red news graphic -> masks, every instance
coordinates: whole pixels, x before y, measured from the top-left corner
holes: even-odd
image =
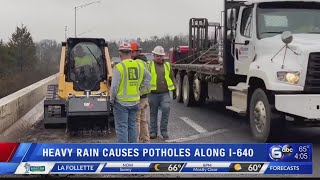
[[[9,162],[14,154],[19,145],[19,143],[0,143],[0,162]]]

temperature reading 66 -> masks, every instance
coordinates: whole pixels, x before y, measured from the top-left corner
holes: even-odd
[[[256,172],[261,169],[262,165],[261,167],[261,164],[250,164],[248,168],[248,171],[250,172],[254,171],[252,172]]]
[[[174,171],[175,172],[180,170],[181,168],[181,164],[170,164],[168,168],[168,171]]]

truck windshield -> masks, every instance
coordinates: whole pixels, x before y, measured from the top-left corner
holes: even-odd
[[[257,31],[257,35],[259,39],[263,38],[270,37],[280,34],[285,31],[290,31],[294,34],[305,33],[313,33],[320,34],[320,4],[312,2],[284,2],[286,3],[278,2],[268,3],[262,3],[258,5],[257,12],[257,22],[258,26]]]

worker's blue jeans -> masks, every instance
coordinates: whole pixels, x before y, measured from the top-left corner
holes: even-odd
[[[117,102],[115,102],[114,107],[114,118],[116,134],[118,143],[137,143],[136,120],[136,116],[138,109],[138,105],[130,106],[124,106]]]
[[[149,94],[148,99],[149,97],[150,115],[150,133],[158,133],[158,112],[159,106],[161,109],[162,115],[161,115],[160,130],[161,133],[167,133],[168,126],[168,122],[170,111],[170,107],[171,99],[168,91],[165,93],[161,93],[157,94],[153,93]]]

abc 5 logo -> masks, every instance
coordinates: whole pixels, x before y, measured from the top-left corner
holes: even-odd
[[[275,145],[270,148],[269,153],[270,158],[276,161],[280,160],[284,157],[286,156],[290,156],[293,152],[293,148],[289,145],[284,145],[283,147],[279,145]]]

